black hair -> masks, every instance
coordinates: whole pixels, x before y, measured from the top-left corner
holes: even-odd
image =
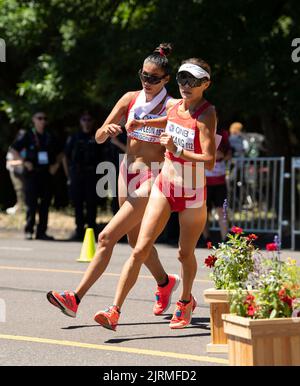
[[[172,45],[169,43],[161,43],[153,52],[153,53],[148,56],[145,60],[144,62],[150,62],[155,64],[159,67],[164,71],[166,75],[170,74],[171,70],[168,59],[167,57],[171,54],[172,50]]]

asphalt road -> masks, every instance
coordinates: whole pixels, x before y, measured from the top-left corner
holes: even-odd
[[[168,324],[179,293],[179,288],[175,293],[169,313],[156,318],[152,313],[155,285],[154,281],[147,270],[143,268],[137,284],[130,294],[122,310],[122,316],[117,332],[106,330],[94,322],[93,317],[96,312],[112,303],[114,293],[123,263],[130,253],[130,249],[127,244],[118,244],[115,248],[112,260],[105,274],[92,288],[81,304],[76,319],[65,316],[57,309],[50,305],[46,299],[46,293],[50,290],[75,289],[87,265],[76,261],[80,255],[81,243],[63,242],[25,241],[18,237],[0,237],[0,305],[3,319],[3,303],[6,307],[5,321],[0,319],[0,365],[57,365],[66,366],[70,365],[117,366],[181,366],[224,365],[228,363],[226,354],[206,354],[206,344],[210,342],[209,309],[203,299],[203,290],[213,286],[208,280],[208,272],[203,263],[208,250],[198,249],[196,253],[199,265],[198,272],[193,291],[198,303],[191,325],[184,330],[170,330]],[[176,258],[176,249],[158,244],[159,255],[168,273],[180,273],[180,265]],[[295,256],[287,250],[283,256]]]

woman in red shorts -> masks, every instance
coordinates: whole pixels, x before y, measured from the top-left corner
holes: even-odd
[[[184,328],[190,323],[193,311],[196,305],[196,301],[192,295],[192,288],[197,270],[197,264],[195,256],[195,250],[197,242],[205,226],[207,214],[206,203],[206,193],[204,169],[213,169],[215,162],[216,146],[215,142],[216,124],[216,114],[214,106],[205,100],[203,96],[204,91],[209,87],[211,70],[208,64],[200,59],[193,58],[184,61],[177,73],[177,80],[182,98],[178,101],[170,100],[167,104],[167,117],[152,120],[152,126],[165,128],[165,132],[161,134],[160,143],[166,148],[165,161],[161,172],[155,182],[146,208],[137,242],[131,256],[125,264],[122,271],[113,305],[107,310],[98,312],[95,316],[95,320],[104,327],[115,330],[117,326],[121,308],[127,295],[136,282],[141,266],[147,259],[159,234],[163,231],[172,211],[179,211],[179,222],[180,228],[178,258],[181,263],[181,272],[183,285],[179,301],[177,302],[174,314],[170,324],[171,329]],[[147,120],[133,120],[126,125],[128,132],[142,125],[149,125]]]
[[[123,120],[146,119],[149,124],[140,126],[128,133],[127,153],[120,167],[119,184],[119,199],[120,209],[99,235],[97,249],[92,261],[75,291],[65,291],[61,293],[51,290],[47,295],[48,300],[68,316],[75,317],[80,301],[86,293],[107,268],[115,245],[126,233],[130,246],[134,248],[138,235],[141,221],[147,204],[154,179],[159,172],[159,166],[164,159],[164,148],[160,143],[160,135],[164,129],[155,128],[150,124],[154,118],[166,116],[166,104],[170,99],[165,88],[170,78],[170,69],[167,57],[171,50],[170,44],[161,44],[154,52],[146,58],[139,73],[143,89],[137,92],[128,92],[119,100],[100,129],[96,133],[96,141],[101,144],[109,138],[114,138],[123,131],[120,124]],[[156,300],[153,311],[156,316],[165,312],[169,306],[172,293],[178,286],[180,279],[178,275],[167,275],[161,264],[156,249],[152,245],[149,258],[145,264],[152,274],[157,282]],[[158,165],[156,170],[150,167],[153,162]]]

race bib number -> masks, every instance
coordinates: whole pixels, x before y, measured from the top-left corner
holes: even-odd
[[[160,128],[157,128],[149,126],[144,126],[142,127],[137,129],[133,131],[128,134],[130,138],[131,138],[143,141],[148,142],[159,144],[160,142],[160,136],[163,131],[164,133],[164,129]],[[151,119],[158,118],[161,117],[157,115],[153,115],[149,114],[144,117],[144,119]],[[138,120],[140,119],[135,113],[134,115],[134,119]]]
[[[176,123],[175,123],[168,121],[166,129],[166,133],[170,134],[172,136],[174,144],[177,146],[182,146],[185,150],[194,151],[195,130],[188,128],[186,128]]]
[[[47,165],[49,164],[48,153],[46,152],[38,152],[38,164],[41,165]]]

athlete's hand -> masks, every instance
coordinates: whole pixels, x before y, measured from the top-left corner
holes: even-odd
[[[110,137],[115,137],[122,133],[122,129],[120,125],[115,124],[111,123],[106,126],[105,133]]]
[[[171,153],[176,152],[177,148],[173,141],[173,140],[172,136],[166,133],[162,133],[160,136],[160,144],[166,147],[167,150],[171,152]]]
[[[134,119],[130,121],[125,125],[125,127],[128,132],[136,130],[138,128],[143,127],[144,123],[143,120],[138,120]]]

